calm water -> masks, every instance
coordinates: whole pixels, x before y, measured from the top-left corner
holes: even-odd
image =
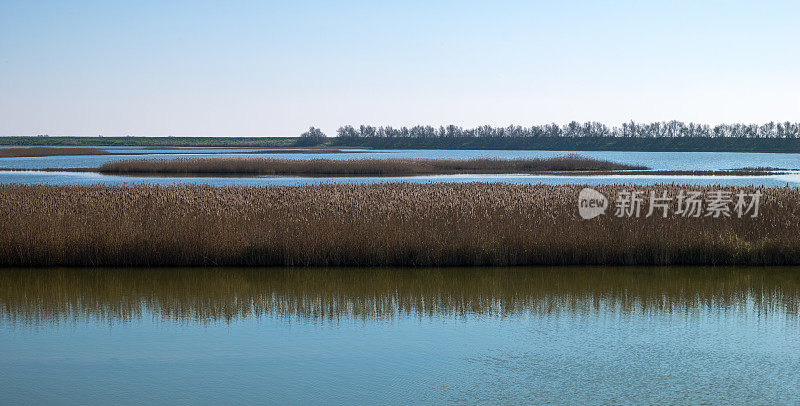
[[[640,165],[659,170],[716,170],[749,167],[770,167],[794,170],[792,174],[749,177],[732,176],[581,176],[496,175],[389,177],[358,177],[314,178],[292,177],[202,177],[185,178],[165,177],[113,176],[84,173],[30,171],[26,172],[0,171],[0,183],[56,184],[60,185],[146,183],[168,184],[181,183],[200,183],[218,186],[237,185],[291,185],[326,182],[368,183],[401,181],[416,182],[465,182],[482,181],[493,182],[563,184],[575,183],[597,185],[602,184],[625,183],[637,184],[674,183],[705,185],[711,184],[781,186],[800,186],[800,154],[673,152],[549,151],[401,150],[369,151],[353,150],[359,153],[317,154],[247,154],[257,149],[185,148],[160,151],[131,148],[111,148],[114,155],[98,156],[74,156],[15,158],[0,158],[0,168],[29,169],[54,168],[95,167],[110,161],[135,158],[173,159],[180,157],[271,157],[293,159],[436,158],[464,159],[485,157],[510,159],[551,157],[572,153],[623,163]],[[151,153],[148,155],[130,155],[130,151]],[[169,155],[160,155],[153,152],[169,152]]]
[[[618,268],[516,268],[512,269],[351,270],[289,269],[128,269],[44,269],[0,270],[0,404],[89,404],[183,403],[203,404],[388,403],[392,404],[462,402],[520,403],[651,403],[790,404],[800,400],[800,269]]]

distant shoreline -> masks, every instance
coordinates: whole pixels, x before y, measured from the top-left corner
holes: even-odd
[[[650,152],[740,152],[763,153],[800,153],[800,138],[738,138],[726,137],[716,138],[708,137],[686,138],[681,137],[641,138],[601,137],[464,137],[442,138],[396,137],[392,138],[370,137],[331,137],[315,145],[306,144],[298,137],[60,137],[1,136],[0,146],[114,147],[186,147],[249,148],[352,148],[400,150],[409,149],[493,150],[593,151]]]
[[[328,145],[332,147],[343,147],[381,149],[439,149],[462,150],[531,150],[554,151],[608,151],[631,152],[733,152],[766,153],[800,153],[800,139],[786,138],[670,138],[564,137],[502,137],[492,138],[472,137],[450,138],[417,138],[413,137],[401,138],[357,138],[332,138]]]
[[[376,177],[429,176],[464,175],[531,175],[554,176],[610,176],[614,175],[627,176],[763,176],[787,174],[790,170],[775,168],[748,168],[713,170],[597,170],[546,170],[514,171],[495,169],[471,170],[459,172],[447,171],[427,173],[423,172],[415,173],[321,173],[309,172],[265,173],[241,171],[190,171],[186,172],[174,171],[104,171],[99,168],[80,167],[68,168],[0,168],[0,172],[59,172],[92,173],[115,176],[164,177],[178,178],[199,177],[245,177],[288,176],[305,178]]]
[[[164,147],[171,152],[153,152],[154,148],[146,148],[143,150],[132,150],[131,152],[119,153],[111,152],[101,148],[83,147],[36,147],[0,148],[0,158],[38,157],[57,156],[85,156],[108,155],[183,155],[187,152],[182,152],[174,148]],[[344,151],[339,149],[327,148],[296,148],[263,149],[241,152],[203,152],[204,155],[263,154],[351,154],[362,153],[366,151]]]
[[[271,148],[290,147],[296,147],[298,137],[137,137],[132,137],[62,136],[0,136],[0,146],[48,146],[71,147],[89,146],[96,147],[238,147],[245,148],[252,147],[256,148],[267,147]]]

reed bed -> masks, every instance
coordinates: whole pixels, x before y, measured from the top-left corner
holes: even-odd
[[[366,185],[332,184],[274,187],[215,187],[198,185],[68,186],[1,185],[0,194],[0,265],[9,266],[421,266],[584,265],[800,265],[800,188],[759,188],[763,195],[758,218],[684,218],[680,217],[620,218],[608,215],[582,221],[576,208],[580,185],[513,185],[496,183],[446,184],[387,183]],[[704,193],[714,190],[756,192],[756,187],[713,187],[696,187]],[[674,197],[685,185],[652,185],[650,190],[667,191]],[[607,196],[614,196],[627,185],[596,187]]]
[[[544,159],[518,159],[514,160],[486,159],[457,160],[451,159],[362,159],[342,160],[320,159],[301,160],[258,158],[186,158],[169,160],[153,159],[143,159],[125,160],[106,163],[98,168],[98,172],[112,174],[239,174],[262,175],[370,176],[386,176],[473,173],[526,173],[548,171],[582,171],[647,169],[646,168],[593,159],[575,155],[557,157]]]
[[[111,153],[103,149],[93,148],[66,148],[44,147],[31,147],[27,148],[0,148],[0,158],[19,157],[34,157],[57,156],[69,156],[92,155],[108,155]]]
[[[250,154],[359,154],[369,152],[362,150],[361,151],[355,150],[347,150],[328,148],[307,149],[289,148],[283,149],[270,149],[258,150],[250,152],[244,152]]]
[[[204,154],[333,154],[356,153],[362,153],[367,151],[356,151],[331,148],[308,148],[286,147],[285,148],[263,149],[242,152],[236,151],[214,152],[201,152]],[[185,149],[191,149],[191,147],[168,147],[150,146],[148,147],[143,147],[142,150],[147,151],[178,151],[175,153],[185,153]],[[238,149],[235,147],[219,147],[223,149],[227,148],[232,149]],[[196,147],[199,148],[209,148],[207,147]],[[160,152],[154,152],[157,154]]]

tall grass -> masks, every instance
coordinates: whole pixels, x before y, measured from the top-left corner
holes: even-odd
[[[233,149],[230,151],[213,151],[215,152],[202,151],[201,153],[205,155],[218,154],[303,154],[335,154],[364,153],[368,151],[364,150],[346,150],[331,148],[305,148],[287,147],[271,149],[248,150],[242,151],[237,151],[231,147],[218,147],[223,149],[228,148]],[[185,147],[168,147],[150,146],[148,147],[142,147],[141,150],[146,151],[178,151],[174,154],[186,154]],[[166,154],[163,152],[155,152],[152,154]],[[196,147],[200,149],[205,147]]]
[[[56,156],[68,156],[91,155],[108,155],[111,153],[103,149],[93,148],[75,148],[35,147],[31,147],[27,148],[0,148],[0,158],[17,157],[33,157]]]
[[[577,212],[578,185],[440,184],[389,183],[368,185],[334,184],[276,187],[149,186],[52,186],[0,185],[0,266],[223,266],[450,266],[567,264],[668,265],[673,264],[734,265],[800,264],[800,188],[764,188],[759,218],[619,218],[607,216],[581,221]],[[650,188],[677,196],[679,185],[655,185]],[[603,193],[613,197],[624,185],[597,187]],[[724,189],[754,193],[754,187]],[[717,187],[697,188],[705,193]]]
[[[542,159],[517,159],[513,160],[485,159],[456,160],[452,159],[364,159],[342,160],[318,159],[302,160],[255,158],[191,158],[167,160],[153,159],[139,159],[108,162],[97,169],[102,173],[147,173],[170,174],[247,174],[270,175],[317,175],[321,176],[342,175],[412,175],[435,174],[476,173],[525,173],[547,171],[579,171],[633,169],[647,169],[642,167],[620,164],[574,155]]]

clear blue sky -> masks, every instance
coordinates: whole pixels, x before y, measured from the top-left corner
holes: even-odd
[[[615,125],[625,121],[683,120],[708,123],[733,122],[800,121],[800,1],[488,1],[484,2],[402,1],[277,1],[68,1],[0,0],[0,135],[173,135],[270,136],[295,135],[314,124],[331,135],[340,124],[523,125],[593,120]]]

